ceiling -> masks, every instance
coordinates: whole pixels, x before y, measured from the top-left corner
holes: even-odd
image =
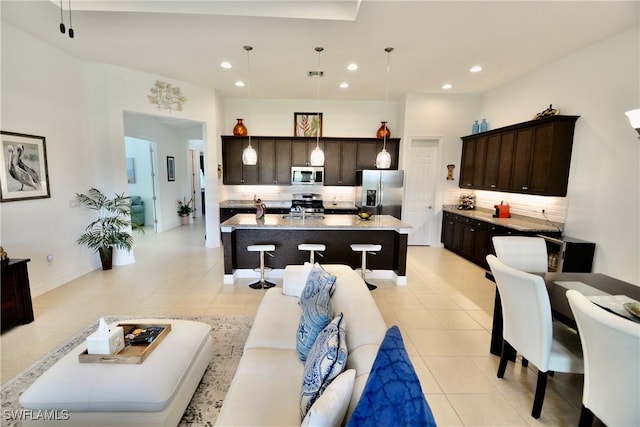
[[[482,93],[580,49],[638,24],[640,15],[640,1],[535,1],[531,2],[481,1],[375,1],[371,0],[303,1],[156,1],[152,0],[120,1],[71,0],[74,39],[59,32],[60,0],[22,1],[1,0],[1,19],[45,42],[86,61],[111,64],[163,76],[168,82],[182,81],[215,89],[224,97],[244,98],[248,89],[235,87],[236,80],[247,80],[247,61],[251,63],[250,97],[278,99],[314,99],[317,95],[317,79],[308,76],[308,71],[323,70],[324,76],[320,82],[320,98],[342,100],[384,100],[389,59],[389,99],[399,98],[407,93]],[[68,0],[63,0],[64,22],[69,27]],[[481,73],[470,73],[469,68],[477,63],[484,68]],[[226,70],[220,67],[221,61],[229,61],[234,67]],[[360,66],[356,72],[345,68],[352,61]],[[454,87],[446,92],[441,88],[444,83],[451,83]],[[254,47],[248,59],[243,45]],[[319,58],[315,50],[318,45],[325,48]],[[349,89],[338,88],[341,82],[349,82]],[[387,58],[386,47],[395,47]]]

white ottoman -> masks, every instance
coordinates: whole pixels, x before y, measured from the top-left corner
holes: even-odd
[[[22,425],[43,425],[49,423],[53,425],[100,426],[176,426],[179,422],[213,356],[213,346],[209,325],[200,322],[172,319],[136,319],[119,321],[115,323],[171,323],[171,330],[142,364],[116,364],[80,363],[77,356],[86,349],[86,343],[79,345],[62,358],[33,383],[20,397],[20,403],[24,408],[35,410],[53,409],[69,411],[69,419],[64,421],[30,420]]]

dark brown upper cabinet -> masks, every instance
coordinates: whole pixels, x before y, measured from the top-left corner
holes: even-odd
[[[383,140],[372,138],[320,138],[319,142],[315,138],[303,137],[283,137],[251,136],[251,142],[258,154],[257,166],[242,165],[242,152],[248,144],[248,137],[222,136],[223,184],[228,185],[290,185],[291,166],[304,166],[309,165],[310,154],[318,142],[325,155],[325,169],[324,186],[354,186],[356,182],[356,169],[374,169],[377,153],[383,148]],[[392,160],[391,169],[397,169],[400,139],[395,138],[386,140],[386,149],[391,155]]]
[[[579,116],[558,116],[534,120],[464,137],[461,160],[460,188],[465,188],[555,196],[566,196],[575,123]]]

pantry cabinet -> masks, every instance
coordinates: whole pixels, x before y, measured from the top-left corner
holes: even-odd
[[[566,196],[575,123],[579,116],[558,116],[521,123],[461,138],[463,142],[461,163],[460,188],[476,189],[553,196]]]

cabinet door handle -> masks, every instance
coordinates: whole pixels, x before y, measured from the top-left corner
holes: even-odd
[[[528,190],[528,187],[527,186],[523,186],[522,189],[524,190]]]
[[[495,184],[491,184],[490,187],[492,188],[496,188],[496,185]]]
[[[471,232],[475,232],[475,229],[473,228],[470,229]]]

